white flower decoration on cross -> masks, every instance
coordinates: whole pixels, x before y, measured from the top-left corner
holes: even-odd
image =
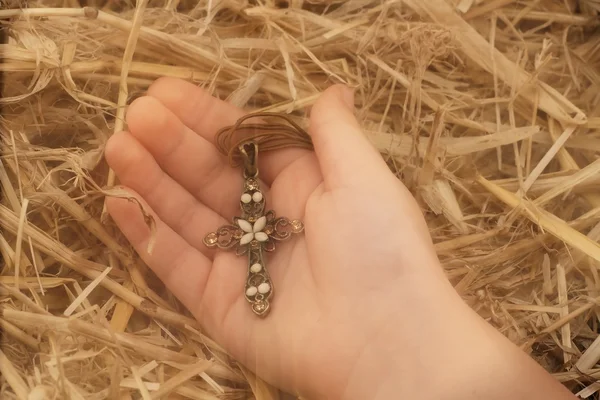
[[[261,216],[263,217],[258,218],[254,224],[242,219],[238,219],[237,223],[239,226],[245,233],[240,240],[240,245],[247,245],[255,239],[259,242],[266,242],[269,238],[267,233],[261,231],[266,227],[267,220],[266,216]]]

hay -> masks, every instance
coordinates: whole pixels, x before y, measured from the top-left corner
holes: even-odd
[[[600,271],[600,199],[597,155],[600,149],[600,1],[596,0],[433,0],[322,2],[305,0],[249,2],[238,0],[207,1],[169,0],[138,1],[135,8],[111,1],[89,2],[98,8],[81,8],[76,0],[32,2],[1,1],[0,22],[9,42],[0,47],[4,85],[2,98],[0,182],[3,194],[0,206],[0,287],[2,346],[0,353],[1,395],[19,399],[65,398],[82,399],[178,398],[209,399],[278,399],[278,393],[230,359],[199,327],[139,260],[103,211],[103,196],[120,194],[110,187],[115,182],[101,155],[108,136],[123,128],[126,107],[158,77],[171,76],[193,81],[217,96],[256,111],[289,112],[301,126],[306,126],[305,110],[330,83],[341,82],[357,88],[357,113],[370,139],[421,203],[447,275],[466,302],[573,391],[591,399],[600,389]]]

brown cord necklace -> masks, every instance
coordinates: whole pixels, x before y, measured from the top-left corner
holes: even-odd
[[[312,143],[307,133],[286,115],[274,113],[253,113],[240,118],[234,125],[221,129],[216,136],[217,149],[223,154],[228,156],[232,166],[236,167],[242,165],[244,182],[240,199],[241,216],[233,217],[233,224],[225,225],[210,233],[204,239],[204,243],[208,248],[235,249],[237,256],[247,255],[248,261],[247,277],[245,287],[245,298],[250,304],[253,312],[263,318],[270,312],[270,302],[274,293],[274,286],[267,269],[263,252],[271,252],[275,250],[276,242],[288,239],[294,234],[302,233],[305,225],[300,221],[277,216],[273,210],[266,211],[266,202],[259,183],[258,152],[274,150],[291,146],[312,149]],[[257,117],[274,117],[283,119],[289,124],[277,123],[243,124],[246,120]]]

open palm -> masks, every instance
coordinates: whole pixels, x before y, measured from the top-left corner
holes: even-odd
[[[244,296],[247,260],[230,252],[209,249],[202,243],[205,235],[240,215],[240,198],[243,182],[240,169],[231,168],[213,145],[214,133],[245,115],[242,110],[212,97],[194,85],[176,79],[162,78],[151,87],[148,95],[135,101],[130,107],[127,118],[129,131],[114,135],[106,146],[106,158],[122,183],[151,209],[157,223],[156,245],[150,256],[146,251],[150,233],[135,205],[124,200],[110,199],[108,205],[112,217],[145,261],[200,322],[209,334],[235,357],[264,378],[280,387],[310,395],[340,397],[346,389],[360,359],[364,358],[370,343],[379,339],[391,319],[406,319],[397,304],[426,300],[432,291],[452,291],[440,270],[420,211],[409,192],[398,182],[361,132],[352,112],[352,97],[343,87],[335,86],[326,91],[311,111],[310,132],[316,151],[292,148],[259,154],[260,179],[267,206],[279,216],[303,220],[305,233],[279,244],[275,252],[266,254],[266,264],[275,287],[270,314],[264,319],[256,317]]]

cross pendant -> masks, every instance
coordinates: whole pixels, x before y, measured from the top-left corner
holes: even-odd
[[[261,317],[266,316],[270,309],[270,301],[274,292],[274,286],[267,269],[263,252],[271,252],[275,250],[275,242],[290,238],[292,234],[302,233],[304,226],[300,220],[290,220],[284,217],[276,218],[275,212],[271,210],[265,213],[266,203],[264,196],[260,189],[258,177],[257,158],[258,145],[253,142],[239,147],[244,159],[244,179],[243,190],[240,200],[242,216],[233,218],[233,224],[225,225],[205,236],[204,243],[208,248],[217,248],[229,250],[234,249],[237,255],[247,255],[248,263],[247,277],[245,287],[245,298],[249,302],[254,313]]]

